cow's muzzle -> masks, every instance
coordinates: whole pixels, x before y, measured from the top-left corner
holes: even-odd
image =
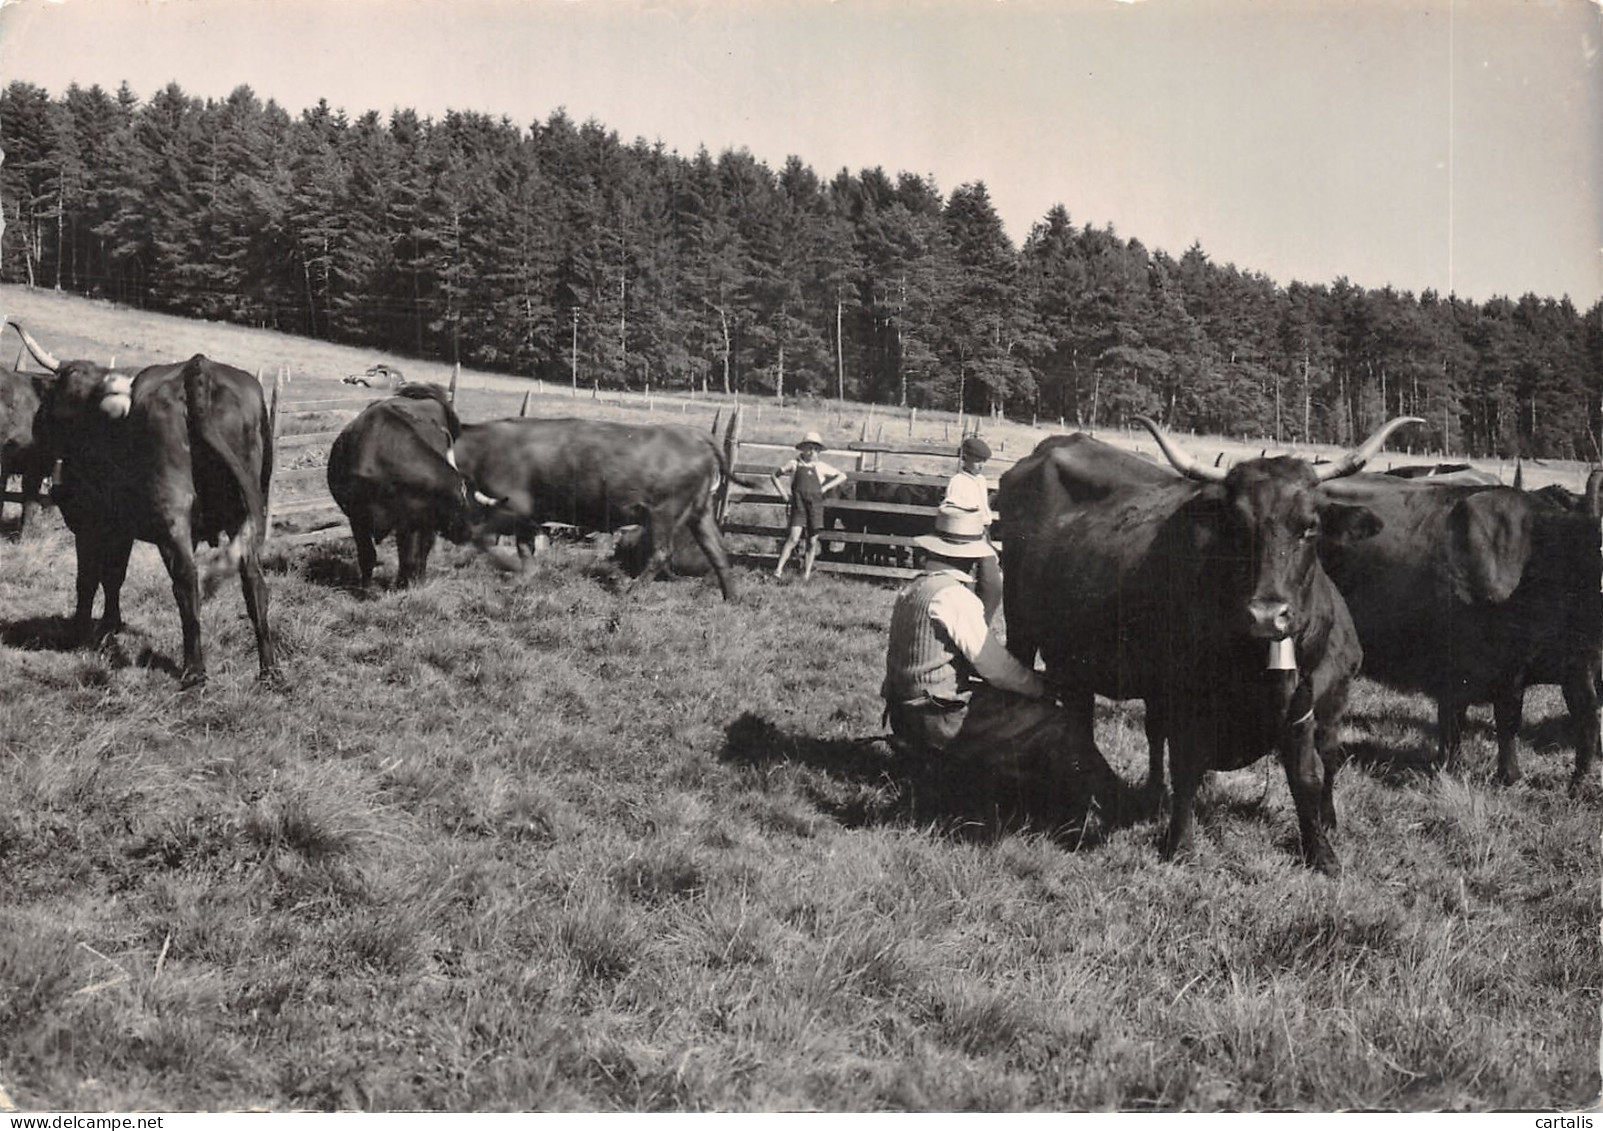
[[[1250,622],[1249,634],[1255,639],[1276,640],[1284,638],[1291,633],[1293,626],[1292,608],[1285,600],[1259,598],[1248,602]]]

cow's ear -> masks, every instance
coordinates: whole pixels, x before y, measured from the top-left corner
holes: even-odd
[[[1487,491],[1465,497],[1449,512],[1444,550],[1447,581],[1455,597],[1469,604],[1499,603],[1507,599],[1519,585],[1532,550],[1532,506],[1523,498],[1499,491]]]
[[[1345,546],[1371,538],[1382,530],[1383,522],[1371,509],[1362,506],[1330,502],[1320,508],[1321,538],[1325,543]]]

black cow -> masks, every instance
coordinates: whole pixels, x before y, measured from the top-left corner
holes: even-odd
[[[356,545],[361,588],[369,587],[376,562],[376,544],[394,531],[398,558],[397,588],[424,582],[428,558],[438,533],[459,544],[472,538],[470,493],[481,506],[493,501],[473,491],[455,464],[452,447],[462,427],[444,389],[432,383],[406,383],[391,397],[369,405],[339,433],[332,447],[326,473],[331,494],[349,520]]]
[[[1498,476],[1490,472],[1482,471],[1464,463],[1439,463],[1419,465],[1403,465],[1387,469],[1383,474],[1397,478],[1424,481],[1433,486],[1454,485],[1497,485],[1502,482]]]
[[[1464,716],[1469,703],[1493,703],[1498,747],[1498,780],[1508,783],[1521,776],[1515,748],[1525,687],[1535,684],[1559,684],[1570,714],[1577,749],[1572,789],[1585,779],[1599,752],[1598,682],[1603,643],[1603,555],[1599,548],[1599,521],[1603,514],[1603,472],[1594,472],[1578,509],[1508,487],[1429,486],[1378,476],[1360,476],[1331,487],[1336,498],[1366,507],[1382,519],[1384,532],[1363,544],[1339,548],[1328,556],[1327,570],[1345,597],[1364,647],[1364,673],[1396,687],[1421,691],[1437,699],[1438,753],[1450,772],[1458,770]]]
[[[1024,562],[1032,545],[1051,531],[1051,520],[1073,509],[1098,505],[1111,495],[1144,485],[1175,484],[1180,481],[1175,471],[1134,453],[1112,447],[1083,433],[1048,436],[1026,457],[1002,474],[998,502],[998,521],[1002,542],[1003,601],[1007,649],[1028,666],[1033,666],[1044,638],[1055,628],[1038,617],[1025,615],[1007,616],[1008,610],[1028,609],[1030,599],[1024,591]],[[1165,733],[1160,702],[1148,699],[1143,720],[1149,747],[1149,768],[1146,789],[1154,799],[1162,792]]]
[[[1372,536],[1379,522],[1364,508],[1336,503],[1325,494],[1324,481],[1356,472],[1406,419],[1392,421],[1341,461],[1318,468],[1290,456],[1248,460],[1226,471],[1200,464],[1177,448],[1156,424],[1141,419],[1183,479],[1164,472],[1092,439],[1050,440],[1002,476],[1000,500],[1009,583],[1004,605],[1010,634],[1025,624],[1045,661],[1048,679],[1070,690],[1065,701],[1080,713],[1089,742],[1093,693],[1116,699],[1141,698],[1156,706],[1166,725],[1175,795],[1164,855],[1190,849],[1195,791],[1205,770],[1241,768],[1278,749],[1297,811],[1304,859],[1322,871],[1338,869],[1328,836],[1335,825],[1332,786],[1340,761],[1337,729],[1362,652],[1344,603],[1320,565],[1320,545]]]
[[[482,547],[492,533],[510,533],[527,542],[541,523],[561,521],[587,530],[612,531],[633,523],[648,526],[651,552],[636,580],[657,577],[669,563],[677,530],[687,529],[712,565],[726,600],[736,599],[735,587],[714,513],[716,494],[729,474],[725,458],[714,436],[682,425],[639,425],[579,419],[514,418],[463,426],[455,451],[459,467],[483,492],[499,501],[480,518],[475,537]]]
[[[935,515],[851,508],[829,509],[832,502],[849,501],[896,506],[937,507],[943,496],[943,487],[931,484],[854,479],[845,484],[840,492],[826,499],[826,511],[845,531],[892,536],[906,540],[932,531]],[[851,556],[862,562],[903,566],[911,564],[910,546],[868,542],[848,543],[848,548],[857,552]]]
[[[75,628],[84,639],[93,637],[92,608],[97,587],[105,592],[100,635],[121,629],[120,592],[134,541],[154,543],[171,577],[183,633],[182,683],[187,688],[206,681],[199,615],[203,587],[223,572],[239,571],[247,610],[255,631],[261,679],[276,683],[280,678],[268,616],[269,595],[258,557],[265,532],[265,497],[271,473],[272,445],[269,420],[260,384],[250,374],[197,354],[186,362],[151,366],[132,373],[81,360],[59,362],[13,322],[33,356],[55,375],[44,394],[38,419],[41,445],[60,466],[51,491],[61,515],[75,537],[77,562]],[[198,564],[194,548],[203,541],[220,548],[227,537],[226,551]]]
[[[1589,504],[1587,490],[1578,495],[1559,484],[1551,484],[1530,491],[1529,495],[1534,499],[1549,507],[1566,512],[1580,512],[1586,510]],[[1590,490],[1590,476],[1587,489]],[[1515,486],[1519,486],[1517,476]]]
[[[0,368],[0,491],[4,491],[11,475],[20,476],[23,501],[19,530],[25,531],[37,515],[43,481],[50,471],[49,460],[35,438],[35,421],[41,402],[41,390],[48,385],[48,379],[25,374],[9,369]]]

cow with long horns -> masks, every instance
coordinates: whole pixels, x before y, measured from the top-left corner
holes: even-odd
[[[77,559],[75,629],[85,639],[94,636],[93,605],[97,589],[105,593],[99,636],[121,629],[120,593],[134,541],[154,543],[171,577],[183,635],[182,684],[189,688],[207,679],[198,617],[203,588],[222,573],[239,572],[248,614],[255,630],[261,678],[272,683],[280,679],[268,617],[268,590],[258,556],[265,533],[265,500],[271,473],[272,445],[268,412],[259,382],[248,373],[197,354],[186,362],[150,366],[134,372],[107,368],[86,360],[59,361],[12,320],[30,354],[51,373],[38,414],[39,441],[56,465],[51,494],[75,539]],[[197,561],[195,547],[207,541],[221,552]]]
[[[1002,477],[999,505],[1004,524],[1007,626],[1030,625],[1030,639],[1045,661],[1048,679],[1071,690],[1089,735],[1093,693],[1116,699],[1142,698],[1161,715],[1169,741],[1174,796],[1164,855],[1188,852],[1193,839],[1195,793],[1205,770],[1240,768],[1278,750],[1297,814],[1304,858],[1317,869],[1335,873],[1333,783],[1340,761],[1337,730],[1362,653],[1347,607],[1319,562],[1322,547],[1371,537],[1381,525],[1371,511],[1331,500],[1325,482],[1357,472],[1408,418],[1393,420],[1337,462],[1318,466],[1290,457],[1259,458],[1224,469],[1204,465],[1176,446],[1157,424],[1139,417],[1179,475],[1130,468],[1140,460],[1089,438],[1047,441]]]

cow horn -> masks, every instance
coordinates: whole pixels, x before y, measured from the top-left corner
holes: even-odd
[[[1177,446],[1156,423],[1147,417],[1139,415],[1133,418],[1149,431],[1163,453],[1176,470],[1188,478],[1205,482],[1223,481],[1227,473],[1224,469],[1204,465]]]
[[[36,342],[28,332],[14,319],[8,319],[6,323],[15,329],[28,350],[40,364],[53,372],[58,372],[61,364],[57,359]]]
[[[474,500],[481,506],[486,507],[494,507],[499,504],[499,500],[491,497],[476,488],[472,492]]]
[[[1380,451],[1390,434],[1404,425],[1412,423],[1426,423],[1421,417],[1397,417],[1385,423],[1358,447],[1347,453],[1333,463],[1317,467],[1315,473],[1318,480],[1322,482],[1356,473],[1376,454]]]

